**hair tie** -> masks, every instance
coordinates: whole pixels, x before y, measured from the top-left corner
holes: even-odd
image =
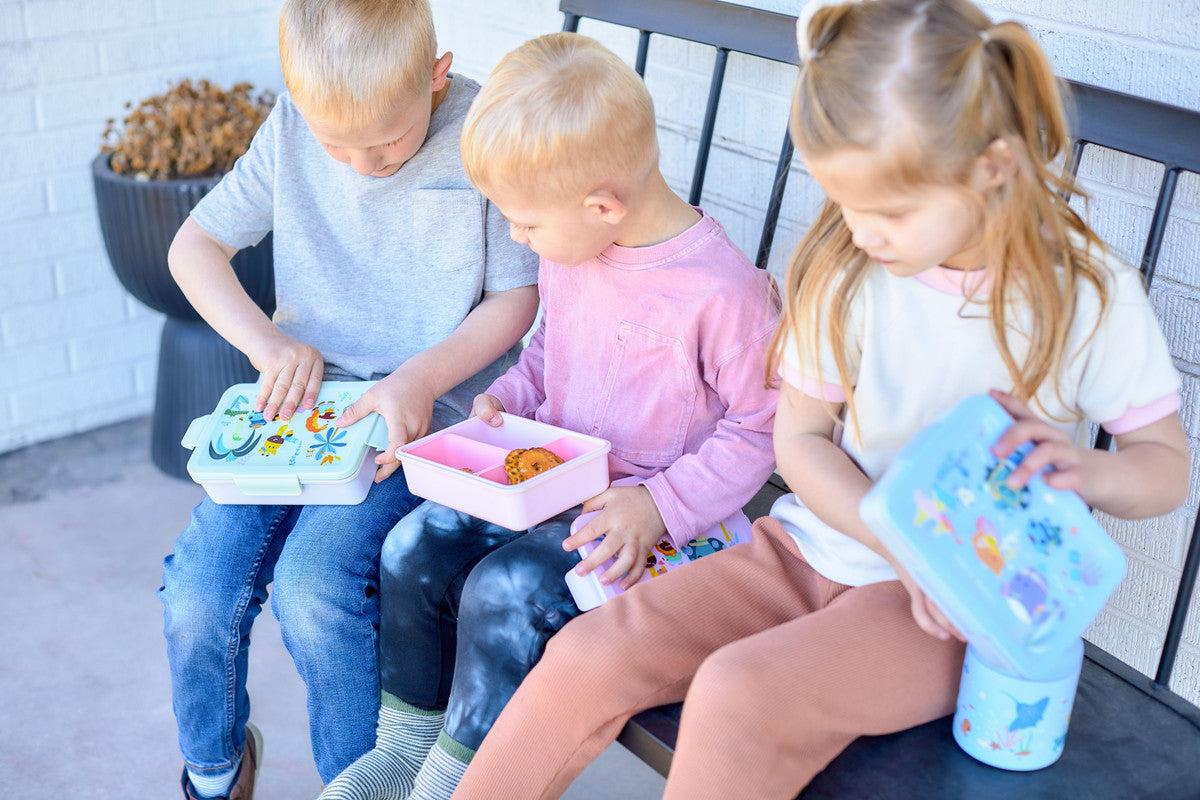
[[[992,39],[989,29],[981,29],[979,32],[979,37],[983,45],[986,46]]]
[[[811,44],[808,33],[809,23],[816,12],[821,8],[848,5],[864,2],[866,0],[809,0],[801,11],[797,19],[797,36],[798,50],[802,64],[807,64],[819,57],[820,51]]]

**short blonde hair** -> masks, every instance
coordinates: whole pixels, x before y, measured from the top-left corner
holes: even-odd
[[[284,80],[299,109],[328,123],[357,130],[385,118],[431,81],[436,60],[436,40],[429,0],[285,0],[279,17],[279,46]]]
[[[485,83],[466,116],[462,137],[462,156],[467,175],[486,195],[486,187],[511,184],[557,197],[586,194],[599,187],[635,178],[658,164],[658,147],[653,102],[641,77],[621,59],[594,39],[574,33],[553,33],[529,41],[504,56]]]

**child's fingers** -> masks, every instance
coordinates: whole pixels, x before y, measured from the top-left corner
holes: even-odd
[[[1056,441],[1070,443],[1069,437],[1062,430],[1038,418],[1032,418],[1014,422],[997,440],[991,448],[992,453],[999,458],[1006,458],[1022,445],[1028,442],[1032,442],[1036,445],[1046,442]]]
[[[1046,473],[1042,478],[1048,486],[1054,489],[1063,490],[1080,491],[1083,486],[1083,482],[1082,477],[1077,469],[1056,470]]]
[[[308,379],[303,396],[302,407],[306,409],[311,409],[315,408],[320,389],[323,381],[323,362],[318,361],[310,371]]]
[[[1011,416],[1016,420],[1026,419],[1036,416],[1029,405],[1007,392],[996,389],[991,389],[988,393],[990,397],[998,403]]]
[[[622,584],[622,588],[632,585],[641,575],[644,570],[644,558],[639,558],[638,548],[631,543],[624,546],[619,550],[612,566],[607,569],[600,577],[600,583],[607,585],[626,577]]]
[[[962,641],[966,641],[954,625],[944,614],[938,606],[925,595],[924,600],[925,605],[930,617],[939,631],[949,635]],[[938,633],[936,635],[940,638],[947,638]]]
[[[1060,467],[1067,468],[1075,463],[1075,446],[1069,442],[1059,441],[1047,441],[1039,444],[1027,454],[1018,466],[1011,472],[1006,481],[1007,485],[1014,489],[1020,489],[1026,486],[1035,474],[1048,467],[1055,469]]]
[[[290,365],[278,372],[274,378],[272,387],[266,401],[265,409],[263,409],[264,419],[269,422],[278,414],[284,419],[282,412],[282,407],[286,399],[295,371],[295,365]]]
[[[627,590],[638,582],[646,570],[646,559],[644,556],[636,558],[633,564],[620,581],[620,585],[623,590]],[[631,545],[628,549],[634,549]]]
[[[576,573],[582,576],[590,573],[609,559],[617,555],[618,545],[606,540],[601,542],[594,550],[575,567]]]
[[[377,470],[374,479],[374,483],[379,483],[388,478],[393,474],[400,465],[399,461],[394,460],[380,466]]]
[[[593,540],[603,535],[605,531],[596,520],[592,520],[564,540],[562,545],[566,551],[574,551],[584,544]],[[615,551],[616,545],[612,543],[607,549],[610,554]],[[596,563],[596,566],[605,559],[600,558]],[[580,573],[586,575],[586,570]]]
[[[491,427],[500,427],[503,422],[500,412],[504,409],[496,398],[487,394],[479,394],[474,398],[472,406],[472,414],[478,417]]]

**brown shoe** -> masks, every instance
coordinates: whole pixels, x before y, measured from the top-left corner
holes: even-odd
[[[260,766],[263,743],[261,732],[253,724],[248,722],[245,727],[246,742],[241,763],[235,780],[230,789],[228,796],[216,798],[215,800],[252,800],[257,773]],[[199,800],[187,778],[186,767],[181,777],[181,784],[185,800]]]

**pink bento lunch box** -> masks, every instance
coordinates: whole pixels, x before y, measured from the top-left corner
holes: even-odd
[[[409,489],[413,494],[513,530],[524,530],[609,488],[608,453],[612,446],[605,440],[504,413],[502,426],[494,428],[474,417],[405,445],[398,452]],[[512,449],[544,447],[563,459],[564,463],[521,483],[508,485],[503,460]]]

